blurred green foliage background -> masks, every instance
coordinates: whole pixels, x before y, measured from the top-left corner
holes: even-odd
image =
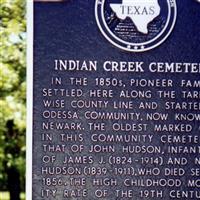
[[[10,191],[11,194],[13,191],[24,191],[25,183],[25,149],[26,107],[26,61],[25,56],[26,52],[25,48],[26,34],[26,0],[0,0],[0,191]],[[17,196],[13,200],[18,200]],[[12,199],[12,193],[10,198]]]

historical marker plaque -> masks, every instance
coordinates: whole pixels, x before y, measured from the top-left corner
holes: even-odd
[[[27,133],[29,166],[28,197],[37,200],[69,199],[78,200],[129,200],[143,200],[200,199],[200,49],[200,2],[193,0],[85,0],[68,0],[64,1],[36,1],[32,4],[34,9],[33,26],[33,68],[29,69],[29,80],[34,82],[29,86],[30,97],[29,115],[33,116],[29,122],[32,126]]]

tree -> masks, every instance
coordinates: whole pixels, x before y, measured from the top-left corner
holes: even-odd
[[[25,94],[26,90],[26,85],[25,81],[26,77],[25,60],[25,41],[26,37],[25,30],[26,32],[25,13],[25,0],[1,0],[0,9],[0,80],[0,190],[5,189],[10,190],[11,198],[12,199],[13,190],[17,191],[17,188],[13,189],[13,183],[10,183],[10,176],[12,176],[14,182],[19,186],[19,180],[21,184],[24,179],[25,169],[25,116],[26,110],[25,106],[26,102]],[[17,200],[16,195],[14,200]]]

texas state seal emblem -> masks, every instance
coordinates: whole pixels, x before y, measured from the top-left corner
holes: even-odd
[[[177,9],[176,0],[96,0],[95,7],[95,15],[98,26],[101,32],[107,40],[115,46],[126,51],[135,52],[143,52],[157,47],[165,41],[173,30],[176,21],[177,13]]]

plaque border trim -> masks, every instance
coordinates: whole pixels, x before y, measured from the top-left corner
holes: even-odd
[[[26,0],[27,18],[26,16],[27,24],[27,56],[26,60],[27,70],[26,74],[27,78],[27,88],[26,96],[27,100],[26,125],[27,125],[26,130],[26,190],[26,199],[32,200],[32,160],[33,154],[32,156],[33,151],[32,146],[33,148],[33,0]]]

